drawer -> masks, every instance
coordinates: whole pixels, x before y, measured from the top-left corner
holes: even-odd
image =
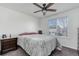
[[[16,44],[12,44],[14,45],[7,45],[2,47],[3,50],[11,48],[16,47]]]
[[[2,41],[2,46],[12,45],[13,44],[17,44],[17,41],[15,40],[11,40],[5,41],[6,40]]]
[[[2,43],[5,43],[16,42],[16,39],[7,39],[5,40],[6,39],[2,40]]]
[[[1,45],[3,46],[15,44],[17,44],[17,42],[15,41],[11,42],[13,41],[9,42],[6,42]]]

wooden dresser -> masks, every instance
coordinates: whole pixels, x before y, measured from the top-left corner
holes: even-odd
[[[1,49],[0,54],[2,54],[12,50],[16,50],[17,48],[17,38],[6,38],[4,39],[0,39]]]

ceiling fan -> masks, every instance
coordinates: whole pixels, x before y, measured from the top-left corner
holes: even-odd
[[[47,11],[56,12],[56,9],[47,9],[50,7],[55,3],[50,3],[46,5],[46,3],[41,4],[44,6],[40,6],[39,4],[35,3],[33,3],[34,5],[42,9],[34,12],[34,13],[41,12],[42,10],[43,15],[47,15],[46,14]]]

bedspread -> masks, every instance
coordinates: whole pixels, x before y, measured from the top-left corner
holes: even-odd
[[[49,53],[53,52],[51,51],[55,49],[56,45],[56,41],[55,37],[43,35],[26,35],[22,36],[18,36],[18,45],[22,47],[29,55],[34,56],[47,56],[51,54]]]

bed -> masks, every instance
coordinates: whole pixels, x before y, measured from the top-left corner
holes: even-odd
[[[18,36],[18,45],[22,47],[30,56],[46,56],[50,55],[51,52],[55,49],[56,45],[56,38],[51,36],[45,35],[36,34],[32,35],[26,35]]]

